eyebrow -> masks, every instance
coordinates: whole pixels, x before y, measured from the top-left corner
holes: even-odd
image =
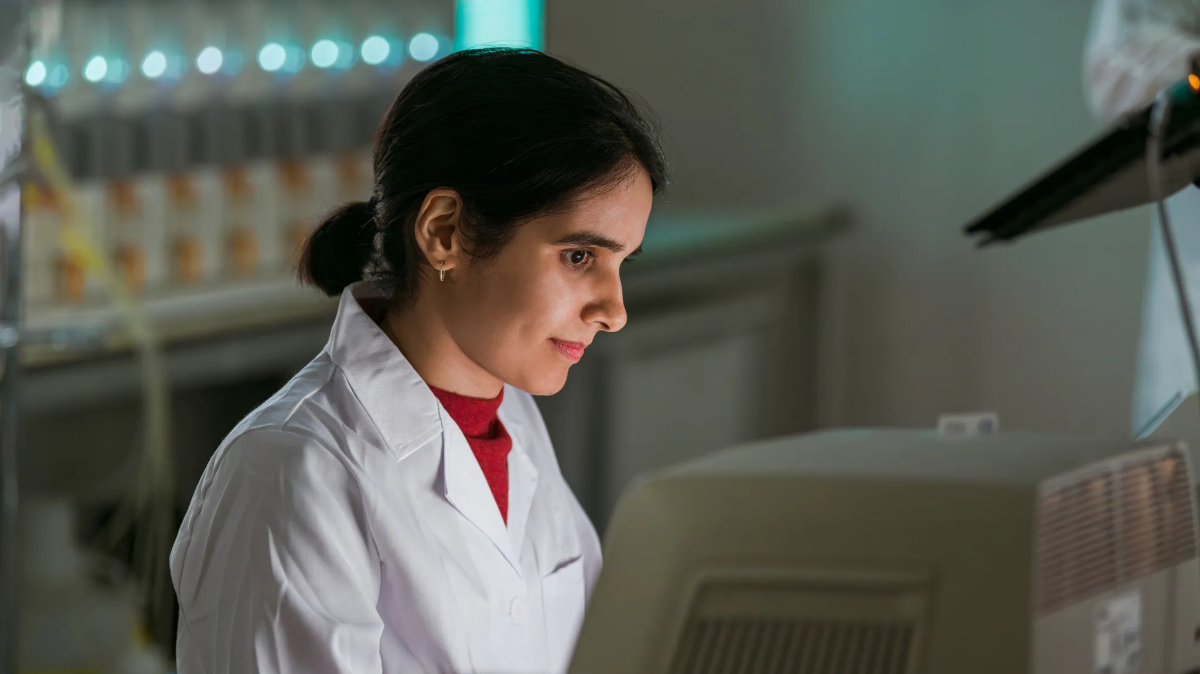
[[[600,234],[592,232],[578,232],[563,237],[552,242],[552,245],[561,246],[596,247],[606,249],[614,253],[622,253],[626,247],[620,243]],[[640,246],[630,254],[629,258],[642,253],[642,247]]]

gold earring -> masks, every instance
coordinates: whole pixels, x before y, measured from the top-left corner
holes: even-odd
[[[439,270],[439,280],[444,282],[445,278],[444,261],[441,260]]]

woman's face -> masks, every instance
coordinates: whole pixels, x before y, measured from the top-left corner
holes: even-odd
[[[654,194],[648,174],[640,169],[634,176],[620,184],[597,191],[564,211],[536,219],[519,227],[513,238],[496,257],[467,265],[443,307],[443,319],[456,344],[469,359],[496,378],[534,395],[550,395],[562,389],[571,365],[580,360],[598,332],[620,330],[627,321],[620,277],[621,265],[640,250]]]

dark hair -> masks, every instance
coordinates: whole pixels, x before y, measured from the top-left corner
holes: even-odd
[[[429,263],[416,245],[413,224],[427,193],[437,188],[457,190],[463,202],[462,234],[467,252],[477,260],[497,254],[524,222],[563,206],[588,190],[618,183],[640,168],[649,174],[655,194],[666,185],[666,167],[656,127],[643,106],[611,83],[535,50],[490,48],[461,51],[443,58],[417,74],[394,101],[376,133],[374,156],[375,189],[372,201],[348,203],[329,215],[306,242],[298,272],[302,281],[334,296],[352,283],[369,278],[390,286],[395,301],[404,303],[416,295],[420,265]]]

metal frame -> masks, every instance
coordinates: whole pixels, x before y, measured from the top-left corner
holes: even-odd
[[[28,17],[30,0],[0,0],[0,674],[16,674],[18,605],[17,498],[18,494],[16,430],[19,383],[19,366],[18,329],[20,316],[21,204],[20,186],[16,179],[21,172],[22,152],[25,130],[25,97],[23,79],[28,59],[29,29]]]

